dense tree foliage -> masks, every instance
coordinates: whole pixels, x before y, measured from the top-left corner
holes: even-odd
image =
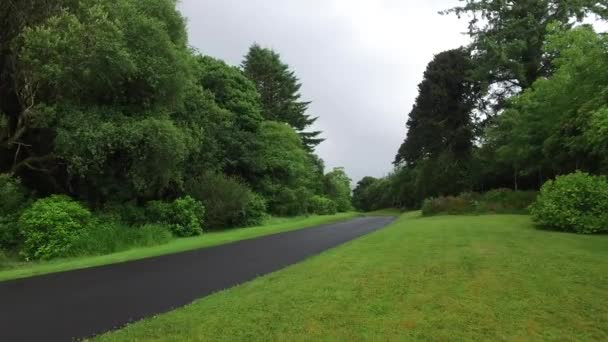
[[[220,60],[200,55],[188,46],[184,19],[176,8],[176,0],[80,0],[22,1],[8,0],[0,3],[0,191],[0,249],[22,249],[29,258],[67,256],[73,242],[78,250],[96,253],[130,247],[120,241],[111,241],[101,238],[105,233],[139,243],[167,241],[167,235],[192,236],[206,230],[258,224],[267,214],[296,215],[316,212],[325,214],[350,209],[350,190],[345,172],[324,176],[324,162],[311,151],[322,141],[318,132],[305,131],[317,119],[307,114],[308,102],[300,100],[301,83],[276,52],[253,45],[241,67],[230,66]],[[56,227],[62,235],[56,245],[43,245],[44,236],[55,234]],[[87,224],[71,217],[78,207],[92,217]],[[44,216],[53,221],[54,229],[35,222]],[[88,243],[89,237],[106,242],[96,247]]]
[[[578,169],[598,173],[605,173],[608,169],[605,139],[606,127],[605,95],[608,90],[608,79],[606,59],[608,55],[605,35],[595,33],[591,27],[583,26],[568,31],[558,30],[549,36],[545,49],[549,53],[560,53],[555,60],[555,73],[551,78],[537,80],[532,87],[511,101],[509,106],[486,131],[485,139],[487,143],[482,147],[483,152],[491,156],[498,164],[490,172],[499,173],[499,168],[512,172],[515,187],[519,176],[538,186],[549,177],[574,171]]]
[[[345,212],[352,209],[351,190],[351,180],[342,167],[334,168],[334,169],[325,175],[324,183],[325,193],[327,197],[336,203],[337,209],[340,212]]]

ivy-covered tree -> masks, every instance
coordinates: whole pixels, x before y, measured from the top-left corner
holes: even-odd
[[[290,70],[288,65],[282,62],[279,54],[272,50],[253,44],[243,62],[242,67],[245,73],[254,83],[261,97],[263,117],[267,120],[287,123],[299,133],[306,148],[310,151],[325,139],[319,138],[321,131],[305,131],[318,119],[306,113],[310,102],[302,101],[300,93],[301,84],[293,71]]]

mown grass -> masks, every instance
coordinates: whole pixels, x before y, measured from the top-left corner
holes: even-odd
[[[417,217],[417,212],[403,215],[389,227],[321,254],[304,262],[197,301],[190,305],[131,325],[121,330],[97,337],[95,341],[262,341],[337,340],[342,341],[383,340],[608,340],[608,236],[587,236],[536,230],[527,216],[517,215]]]
[[[197,237],[174,239],[163,245],[148,247],[136,248],[112,254],[36,262],[29,262],[17,261],[13,258],[9,258],[5,256],[0,256],[0,281],[15,279],[50,273],[84,268],[127,261],[168,254],[216,245],[282,232],[310,227],[327,223],[337,222],[355,217],[361,214],[352,212],[323,216],[305,216],[289,218],[270,218],[263,226],[242,228],[216,232],[209,232]]]

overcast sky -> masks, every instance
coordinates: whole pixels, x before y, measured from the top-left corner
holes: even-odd
[[[459,2],[453,0],[190,0],[181,0],[180,9],[188,21],[190,44],[204,54],[220,58],[233,65],[239,65],[253,41],[280,52],[283,61],[290,65],[303,84],[301,91],[304,100],[312,101],[309,112],[320,117],[314,128],[321,130],[327,140],[317,148],[317,152],[325,161],[328,170],[336,166],[344,166],[354,182],[367,175],[382,177],[392,170],[392,162],[398,148],[405,136],[405,121],[417,94],[417,88],[427,64],[437,53],[467,44],[469,38],[463,34],[468,23],[453,16],[442,16],[436,13]]]

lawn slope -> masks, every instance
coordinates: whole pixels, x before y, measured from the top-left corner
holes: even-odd
[[[334,215],[285,218],[271,218],[264,226],[242,228],[216,232],[210,232],[196,237],[175,239],[164,245],[149,247],[136,248],[121,252],[105,255],[56,260],[44,262],[18,263],[0,263],[0,281],[3,281],[50,273],[84,268],[140,259],[201,248],[282,232],[342,221],[356,217],[361,214],[353,212],[335,214]]]
[[[98,337],[98,341],[105,341],[310,340],[534,340],[543,339],[576,340],[608,340],[608,236],[587,236],[535,230],[528,217],[521,215],[414,217],[418,214],[406,214],[389,227],[323,253],[304,262],[237,287],[204,298],[186,307],[133,324],[121,330]]]

